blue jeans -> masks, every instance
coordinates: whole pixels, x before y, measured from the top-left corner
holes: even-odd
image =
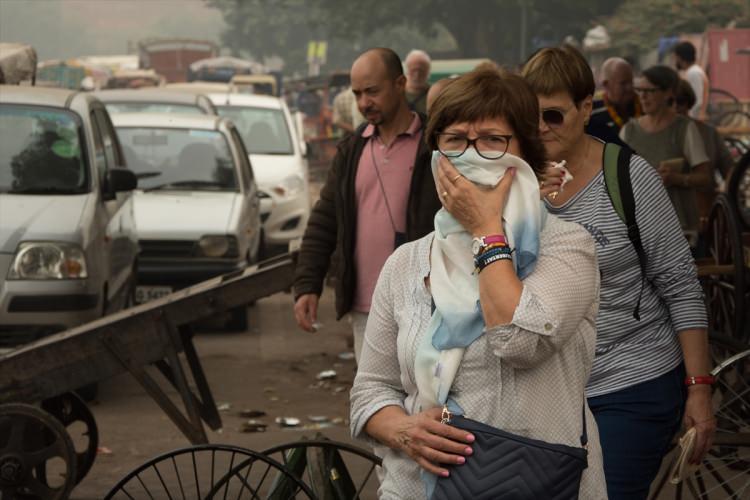
[[[684,364],[652,380],[609,394],[588,398],[588,403],[597,423],[603,455],[603,462],[609,500],[633,500],[646,499],[652,482],[658,473],[662,460],[674,435],[680,429],[686,394],[684,383],[685,373]]]

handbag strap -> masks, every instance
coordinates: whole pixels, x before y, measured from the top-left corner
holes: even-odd
[[[580,437],[581,447],[587,449],[588,449],[588,440],[586,418],[585,411],[586,403],[586,399],[585,394],[583,394],[582,403],[582,433]],[[434,313],[436,308],[435,303],[433,298],[431,301],[431,313]]]

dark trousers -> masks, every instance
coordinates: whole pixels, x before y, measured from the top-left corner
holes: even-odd
[[[686,394],[684,384],[685,370],[682,364],[673,370],[655,379],[609,394],[588,398],[588,403],[597,423],[603,455],[603,462],[609,500],[633,500],[646,499],[652,482],[659,470],[663,458],[675,433],[680,429]]]

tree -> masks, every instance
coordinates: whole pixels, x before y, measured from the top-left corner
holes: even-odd
[[[235,51],[261,57],[273,54],[282,56],[292,68],[303,67],[307,41],[323,39],[329,42],[329,60],[350,63],[352,55],[362,48],[373,45],[386,45],[398,50],[393,44],[420,41],[432,44],[443,41],[447,33],[452,38],[456,57],[488,57],[501,63],[512,64],[520,62],[523,8],[527,14],[526,44],[536,39],[559,43],[564,36],[571,34],[580,37],[590,26],[590,19],[611,13],[621,0],[603,2],[594,0],[476,0],[466,3],[453,0],[413,0],[409,2],[389,0],[367,3],[336,0],[207,0],[209,4],[222,12],[227,28],[223,36],[224,43]],[[422,45],[429,52],[433,46]]]
[[[678,2],[671,0],[625,0],[606,23],[611,36],[614,47],[626,50],[639,52],[655,48],[660,37],[678,35],[682,33],[700,33],[710,26],[725,26],[729,21],[745,18],[750,14],[750,5],[747,0],[693,0]]]

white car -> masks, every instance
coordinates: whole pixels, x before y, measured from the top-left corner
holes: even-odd
[[[143,302],[210,278],[240,269],[258,260],[261,238],[260,203],[252,168],[241,138],[230,120],[216,116],[132,113],[111,115],[129,167],[139,177],[139,189],[134,196],[135,213],[140,247],[136,301]],[[228,326],[232,329],[244,329],[246,322],[246,307],[235,310]]]
[[[288,108],[282,99],[270,96],[228,93],[224,94],[208,94],[220,115],[228,117],[235,123],[249,153],[261,194],[261,215],[263,222],[264,240],[267,250],[286,250],[291,241],[301,238],[306,227],[311,208],[308,167],[304,142],[299,138]]]
[[[137,182],[135,175],[125,168],[117,136],[103,104],[90,94],[66,90],[23,86],[0,86],[0,348],[20,344],[94,320],[124,307],[132,296],[138,248],[131,193]]]

